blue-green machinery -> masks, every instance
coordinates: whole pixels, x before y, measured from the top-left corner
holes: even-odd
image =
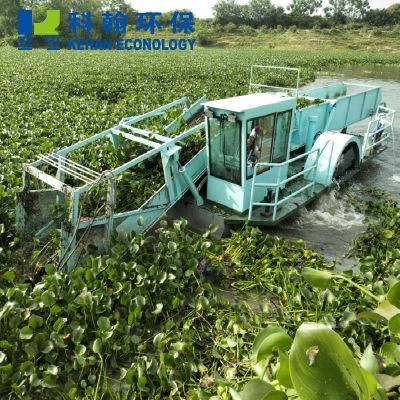
[[[249,223],[259,225],[274,225],[317,197],[339,179],[345,179],[357,171],[365,160],[385,148],[393,137],[393,121],[395,112],[381,105],[382,92],[379,87],[342,83],[306,90],[299,90],[299,69],[264,66],[252,66],[250,80],[250,94],[207,102],[205,96],[189,107],[186,97],[141,115],[122,119],[118,125],[63,149],[39,156],[37,161],[23,166],[23,191],[18,195],[17,210],[17,229],[26,237],[43,237],[56,223],[50,218],[52,204],[69,200],[69,215],[61,226],[60,265],[69,269],[75,265],[82,240],[88,240],[86,233],[90,230],[90,241],[107,245],[112,232],[147,232],[169,211],[173,217],[182,216],[200,228],[211,223],[218,224],[221,235],[225,225]],[[117,213],[115,201],[116,185],[118,175],[157,155],[161,155],[165,184],[139,208],[128,212]],[[70,153],[103,139],[110,139],[116,147],[123,141],[139,143],[149,149],[143,154],[110,171],[99,172],[71,160]],[[103,215],[83,219],[79,201],[98,184],[107,184],[107,195]],[[296,74],[296,88],[279,88],[264,84],[253,83],[253,73],[258,70],[278,71]],[[181,144],[190,136],[205,129],[206,145],[183,166],[179,160]],[[182,107],[182,114],[158,132],[134,126],[139,123],[163,114],[174,107]],[[172,138],[168,135],[201,111],[204,110],[204,121],[185,129]],[[355,123],[369,119],[368,126],[362,134],[350,134],[346,131]],[[34,190],[30,187],[32,176],[47,186]],[[64,182],[67,175],[81,184],[73,187]],[[260,136],[250,144],[256,126],[262,127]],[[188,191],[193,201],[180,201]],[[298,98],[305,102],[305,107],[298,109]],[[55,174],[49,174],[49,167],[53,168]],[[254,151],[257,142],[258,155]],[[348,94],[350,88],[354,93]]]

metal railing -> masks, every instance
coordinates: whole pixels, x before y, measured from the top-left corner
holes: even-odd
[[[248,219],[250,222],[252,219],[253,211],[253,207],[256,206],[273,207],[272,221],[276,221],[276,217],[279,206],[294,197],[309,189],[314,192],[316,174],[319,161],[321,156],[325,151],[328,145],[331,145],[330,159],[331,159],[333,150],[333,140],[327,141],[322,149],[317,148],[281,163],[259,163],[255,164],[253,176],[249,210]],[[312,165],[289,177],[282,180],[282,168],[296,161],[297,161],[316,153],[315,160]],[[307,184],[282,199],[279,199],[280,190],[282,186],[308,173],[313,172],[312,180]],[[277,180],[275,183],[256,183],[257,171],[258,167],[274,167],[279,168]],[[275,189],[274,202],[268,203],[254,202],[254,189],[258,187],[270,188]]]
[[[282,67],[274,66],[256,65],[252,65],[250,70],[249,93],[250,95],[253,87],[260,88],[281,89],[287,92],[291,91],[295,91],[295,95],[296,99],[298,96],[300,77],[300,70],[296,68]],[[288,72],[292,72],[296,73],[296,87],[286,87],[274,86],[266,84],[253,83],[253,79],[254,69],[262,69],[279,70]]]
[[[362,151],[362,159],[364,159],[368,151],[378,146],[391,138],[393,134],[393,124],[396,111],[383,106],[379,106],[376,114],[374,119],[370,121],[368,127],[367,132],[364,138],[363,146]],[[377,135],[381,134],[381,135],[377,140]]]

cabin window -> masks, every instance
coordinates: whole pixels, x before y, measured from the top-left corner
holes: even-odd
[[[254,167],[256,163],[280,163],[286,160],[286,156],[290,131],[292,111],[289,110],[284,112],[270,114],[266,116],[253,119],[247,122],[247,179],[252,178],[254,173]],[[268,167],[260,167],[256,170],[260,173],[267,171]]]
[[[277,114],[276,122],[276,126],[274,138],[272,160],[273,163],[280,163],[286,160],[287,150],[290,133],[291,119],[292,114],[291,110]]]
[[[247,122],[247,177],[249,178],[253,176],[254,167],[255,163],[266,163],[270,162],[276,119],[276,113],[251,120]],[[259,167],[258,172],[260,173],[268,169],[266,167]]]
[[[241,159],[240,155],[241,151],[241,121],[231,122],[224,118],[208,118],[209,142],[210,166],[210,175],[241,185]]]

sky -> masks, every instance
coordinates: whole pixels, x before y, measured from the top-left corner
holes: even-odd
[[[207,18],[212,17],[212,6],[219,0],[128,0],[137,11],[142,12],[150,11],[157,12],[163,12],[178,9],[189,9],[194,12],[195,16],[201,18]],[[370,0],[371,8],[386,8],[392,4],[400,2],[400,0]],[[272,0],[273,4],[286,7],[287,5],[291,3],[291,0]],[[237,0],[237,2],[243,4],[249,2],[245,0]]]

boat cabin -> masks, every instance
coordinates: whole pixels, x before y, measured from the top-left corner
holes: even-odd
[[[246,212],[249,208],[252,183],[255,165],[259,163],[265,164],[281,163],[288,159],[290,151],[290,135],[296,107],[296,98],[281,93],[258,93],[212,101],[205,103],[208,160],[208,176],[207,199],[218,204],[240,213]],[[270,165],[259,165],[257,172],[263,182],[277,182],[277,169]],[[255,200],[259,202],[266,194],[265,188],[260,188],[255,193]]]

